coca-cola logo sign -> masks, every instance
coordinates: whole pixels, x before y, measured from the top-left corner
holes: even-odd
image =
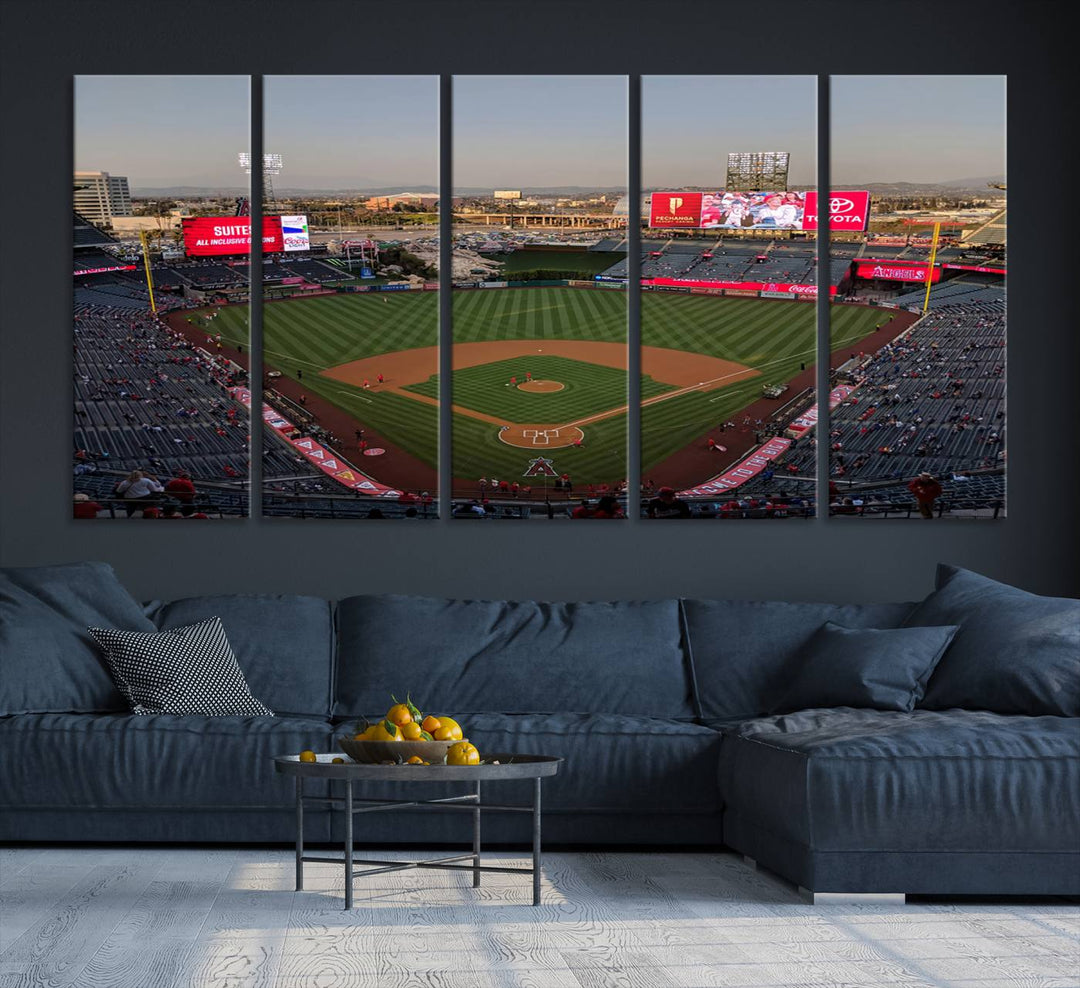
[[[817,294],[817,286],[813,285],[797,284],[792,284],[787,286],[788,292],[795,294]]]

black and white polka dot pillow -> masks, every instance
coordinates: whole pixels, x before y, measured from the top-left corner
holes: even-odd
[[[109,669],[121,693],[127,698],[133,713],[141,715],[166,713],[217,716],[273,716],[273,712],[252,695],[228,641],[220,619],[215,617],[192,625],[156,632],[135,632],[90,628],[88,632],[102,648]]]

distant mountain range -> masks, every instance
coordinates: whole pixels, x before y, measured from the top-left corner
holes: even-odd
[[[989,183],[1005,184],[1005,176],[997,175],[964,178],[932,183],[884,182],[851,182],[833,183],[852,188],[865,189],[876,195],[895,196],[913,196],[972,192],[987,193]],[[328,189],[308,189],[282,186],[274,188],[278,197],[322,198],[344,196],[385,196],[403,192],[425,195],[436,195],[439,189],[430,185],[393,186]],[[169,198],[236,197],[247,195],[249,191],[246,187],[218,187],[172,186],[160,188],[136,187],[131,190],[132,196],[140,198]],[[523,196],[580,196],[589,194],[624,195],[626,189],[614,187],[559,186],[555,187],[521,187]],[[453,196],[490,196],[493,190],[489,187],[459,187],[454,187]]]
[[[319,198],[349,195],[384,196],[404,192],[426,195],[437,195],[438,189],[430,185],[399,185],[394,186],[327,189],[310,189],[282,186],[275,186],[275,194],[280,197],[306,197]],[[249,190],[244,187],[212,187],[173,186],[169,187],[136,187],[131,189],[132,196],[140,198],[173,198],[247,195]],[[623,195],[626,189],[605,187],[597,188],[578,186],[561,186],[557,187],[523,187],[520,191],[525,195],[567,196],[571,195],[598,194]],[[459,187],[454,187],[453,196],[491,196],[493,189],[489,187]]]

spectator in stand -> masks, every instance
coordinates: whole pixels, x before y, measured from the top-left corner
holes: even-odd
[[[935,501],[942,493],[942,485],[928,472],[923,472],[908,484],[908,488],[915,497],[921,516],[928,520],[933,519],[934,515],[933,510]]]
[[[593,513],[592,517],[599,519],[618,519],[626,517],[617,499],[611,495],[605,495],[600,498]]]
[[[186,517],[193,513],[196,489],[187,470],[180,470],[175,477],[167,482],[164,487],[164,491],[180,504],[181,513]]]
[[[131,517],[140,507],[144,507],[145,518],[146,505],[158,501],[165,488],[151,475],[147,475],[138,470],[134,470],[116,485],[114,492],[126,501],[125,508],[127,517]],[[153,516],[157,516],[156,510]]]
[[[675,490],[667,485],[659,489],[657,496],[650,501],[647,507],[647,517],[652,518],[670,519],[691,518],[691,511],[689,505],[684,501],[675,497]]]
[[[103,506],[96,502],[91,500],[88,494],[82,493],[75,493],[73,500],[73,517],[76,519],[96,518],[99,511],[103,510]]]
[[[593,517],[593,513],[590,507],[587,499],[582,499],[578,507],[573,510],[571,514],[571,519],[580,519]]]

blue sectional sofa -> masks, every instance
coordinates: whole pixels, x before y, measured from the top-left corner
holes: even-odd
[[[225,595],[138,604],[103,563],[0,572],[0,841],[288,842],[294,838],[293,787],[272,771],[272,755],[328,749],[364,715],[378,715],[407,690],[430,711],[455,715],[479,750],[560,755],[566,765],[545,787],[545,839],[549,844],[727,846],[814,892],[1080,894],[1080,661],[1058,646],[1030,696],[1003,683],[999,710],[946,706],[952,685],[941,661],[918,708],[910,711],[836,707],[774,712],[804,645],[827,620],[848,628],[894,628],[914,622],[928,602],[860,605],[690,600],[585,603],[483,602],[396,596],[356,596],[333,602],[311,597]],[[276,717],[133,716],[114,687],[85,629],[90,626],[150,631],[184,626],[218,615],[253,693]],[[960,625],[958,664],[982,649],[977,629],[996,620],[979,612],[980,600],[1003,610],[986,586],[1023,593],[944,566],[930,607],[934,622]],[[457,815],[404,811],[364,816],[358,825],[357,842],[427,844],[465,841],[468,824]],[[1075,602],[1023,595],[1012,632],[1038,643],[1080,641]],[[341,840],[339,815],[311,810],[306,824],[309,841]],[[484,823],[488,842],[525,841],[517,816],[493,816]],[[527,801],[507,783],[499,798]],[[363,795],[401,795],[390,784]],[[432,797],[452,791],[433,783]]]

